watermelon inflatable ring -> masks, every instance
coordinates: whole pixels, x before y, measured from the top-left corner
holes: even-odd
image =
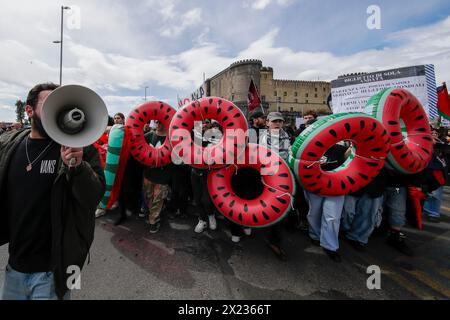
[[[194,167],[205,169],[217,169],[236,162],[237,157],[245,151],[246,141],[246,133],[248,129],[247,122],[241,110],[231,102],[217,97],[207,97],[187,105],[178,110],[170,125],[169,134],[170,139],[174,153],[178,157],[183,160],[184,163]],[[218,121],[222,129],[223,134],[219,143],[211,146],[205,147],[195,144],[191,136],[192,131],[196,122],[201,122],[208,119]],[[240,144],[238,140],[242,140]]]
[[[126,165],[128,158],[128,139],[127,128],[122,125],[114,125],[109,133],[108,146],[106,157],[106,163],[104,168],[104,172],[106,185],[106,191],[100,203],[100,208],[105,209],[110,209],[115,202],[117,201],[121,186]]]
[[[282,220],[290,210],[293,196],[295,193],[295,179],[286,162],[276,153],[265,147],[255,144],[249,144],[239,159],[239,163],[245,163],[230,166],[218,170],[214,170],[209,173],[208,180],[208,189],[212,200],[218,210],[227,218],[235,223],[246,227],[259,228],[270,226]],[[232,178],[240,168],[248,168],[248,167],[256,170],[261,173],[263,188],[262,194],[255,199],[249,200],[241,198],[232,190]]]
[[[404,174],[414,174],[420,172],[426,168],[432,157],[433,143],[430,126],[426,112],[417,98],[408,91],[404,89],[384,89],[370,99],[364,111],[371,115],[383,123],[386,128],[391,139],[391,151],[388,157],[388,163],[397,171]],[[402,127],[406,129],[406,138],[402,133]]]
[[[157,120],[161,122],[166,129],[169,128],[170,122],[177,111],[167,103],[154,101],[142,104],[130,114],[126,121],[126,125],[130,133],[130,144],[129,148],[130,152],[134,158],[143,164],[150,167],[162,167],[172,163],[171,158],[171,148],[169,139],[167,137],[163,145],[157,148],[147,143],[144,136],[143,127],[152,120]]]
[[[298,137],[291,150],[289,162],[301,185],[307,191],[324,196],[339,196],[354,193],[371,182],[379,173],[383,167],[390,148],[390,139],[384,126],[377,120],[370,116],[363,113],[341,113],[322,118],[309,127]],[[353,146],[353,153],[345,163],[335,170],[331,171],[322,171],[320,162],[327,150],[339,142],[345,140],[351,142]]]

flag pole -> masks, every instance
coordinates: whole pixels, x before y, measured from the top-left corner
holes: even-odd
[[[262,100],[259,92],[255,82],[253,78],[254,77],[251,77],[251,81],[252,81],[255,87],[255,89],[257,93],[258,97],[260,101],[260,107],[264,115],[265,113],[265,111],[262,104]]]

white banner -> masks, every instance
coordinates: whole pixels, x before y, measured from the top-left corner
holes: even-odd
[[[386,88],[403,88],[409,91],[416,96],[421,103],[431,119],[437,119],[437,99],[435,75],[433,65],[423,65],[383,71],[354,76],[349,76],[332,81],[332,105],[333,113],[352,112],[362,112],[368,101],[373,95]]]
[[[181,98],[181,100],[178,96],[178,104],[180,108],[185,105],[198,100],[204,97],[206,92],[205,93],[204,85],[201,86],[201,87],[194,92],[188,97],[184,98]]]

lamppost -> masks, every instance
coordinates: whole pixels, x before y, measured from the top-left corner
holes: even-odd
[[[53,41],[53,43],[58,44],[60,44],[60,85],[62,85],[62,72],[63,54],[63,40],[64,22],[64,10],[70,10],[71,8],[67,6],[61,6],[61,37],[59,41]]]
[[[150,87],[146,86],[145,89],[145,99],[143,100],[147,101],[147,89]]]

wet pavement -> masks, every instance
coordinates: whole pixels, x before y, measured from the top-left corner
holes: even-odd
[[[442,219],[440,223],[424,222],[424,230],[420,231],[411,227],[405,228],[408,243],[415,251],[414,257],[405,256],[385,244],[385,236],[372,236],[366,252],[362,253],[356,251],[344,241],[341,242],[342,263],[336,263],[329,259],[320,248],[312,245],[305,234],[299,231],[283,233],[284,248],[288,255],[288,261],[279,261],[266,244],[266,230],[254,230],[251,236],[244,236],[239,244],[232,243],[226,221],[218,219],[218,230],[195,234],[193,229],[198,219],[194,216],[170,220],[164,216],[160,233],[149,234],[149,227],[142,218],[132,216],[121,226],[115,227],[112,222],[118,217],[117,213],[111,213],[97,220],[95,239],[91,251],[91,260],[82,273],[81,283],[82,288],[73,292],[72,299],[123,299],[127,300],[154,299],[229,299],[233,300],[254,299],[450,299],[450,188],[443,194]],[[373,264],[381,268],[381,289],[369,290],[367,286],[367,268]],[[4,267],[7,261],[7,245],[0,248],[0,287],[3,283]]]

